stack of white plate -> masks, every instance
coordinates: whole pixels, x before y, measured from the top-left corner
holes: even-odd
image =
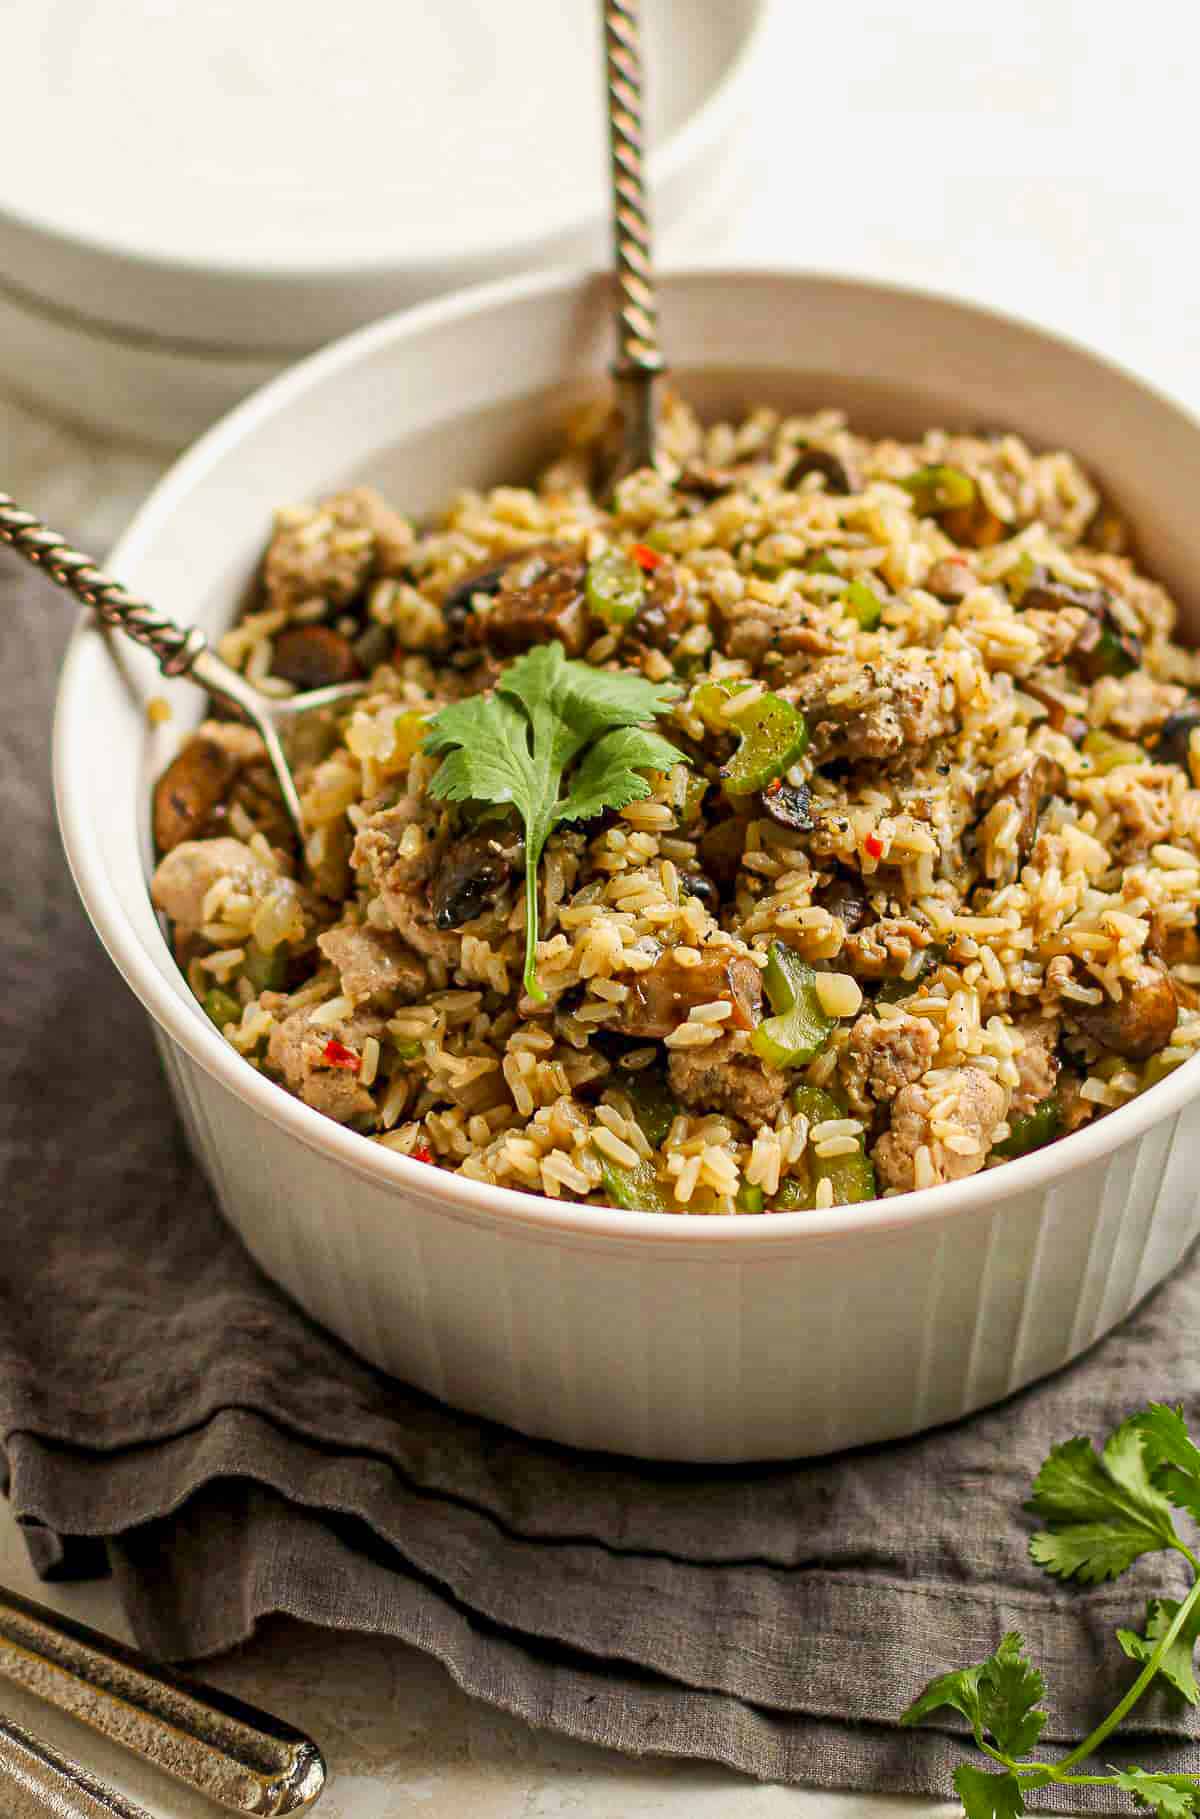
[[[397,308],[479,279],[538,265],[604,258],[605,151],[597,0],[204,0],[62,0],[24,10],[20,31],[6,35],[4,105],[0,113],[0,383],[67,416],[158,443],[182,442],[283,365],[331,338]],[[700,220],[710,247],[719,198],[737,181],[736,149],[768,0],[643,0],[652,175],[662,247],[694,246]]]

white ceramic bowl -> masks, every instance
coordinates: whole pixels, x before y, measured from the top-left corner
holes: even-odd
[[[471,1182],[395,1155],[331,1123],[246,1066],[213,1030],[178,974],[147,896],[150,781],[203,704],[189,684],[166,685],[141,653],[81,627],[65,664],[55,734],[56,787],[63,834],[79,889],[104,944],[149,1013],[191,1140],[228,1216],[260,1263],[312,1314],[378,1365],[456,1405],[572,1445],[691,1461],[797,1456],[898,1436],[970,1413],[1069,1361],[1120,1319],[1178,1260],[1200,1225],[1193,1145],[1200,1130],[1200,1061],[1190,1062],[1143,1098],[1051,1148],[970,1180],[865,1206],[743,1220],[668,1218],[563,1204]],[[610,347],[605,283],[559,275],[490,286],[380,323],[310,359],[243,405],[178,464],[145,506],[111,559],[114,570],[179,617],[218,631],[257,562],[275,505],[367,477],[418,514],[459,484],[523,475],[549,446],[566,399],[599,383]],[[663,326],[678,382],[704,410],[734,410],[758,398],[789,406],[837,403],[878,431],[999,422],[1081,451],[1135,521],[1146,557],[1200,622],[1200,548],[1194,534],[1194,476],[1200,469],[1200,425],[1132,377],[1037,329],[954,302],[879,285],[796,274],[714,273],[677,276],[664,283]],[[144,698],[168,691],[177,717],[165,731],[148,732]]]

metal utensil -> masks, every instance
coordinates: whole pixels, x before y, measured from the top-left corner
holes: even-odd
[[[319,1749],[304,1733],[232,1697],[155,1665],[136,1651],[0,1587],[0,1675],[70,1715],[237,1815],[289,1815],[312,1805],[324,1787],[326,1771]],[[53,1774],[77,1772],[55,1757]],[[124,1806],[110,1808],[124,1819]]]
[[[603,0],[614,253],[618,291],[616,322],[617,356],[612,366],[622,424],[622,443],[610,481],[614,482],[639,468],[655,464],[657,405],[656,380],[666,370],[658,339],[657,306],[652,266],[651,231],[643,172],[642,83],[638,0]]]
[[[7,544],[61,588],[74,594],[104,621],[150,651],[167,677],[186,677],[238,710],[261,735],[290,819],[302,843],[305,836],[301,806],[279,733],[305,714],[349,700],[365,692],[366,683],[348,683],[307,691],[282,700],[268,699],[210,648],[205,634],[197,627],[183,627],[128,591],[7,494],[0,491],[0,543]]]
[[[152,1819],[146,1809],[99,1782],[47,1745],[40,1743],[21,1727],[0,1718],[0,1780],[4,1785],[7,1819]]]

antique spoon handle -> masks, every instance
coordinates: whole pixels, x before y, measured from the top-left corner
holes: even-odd
[[[0,490],[0,543],[7,544],[34,566],[43,570],[57,585],[74,593],[84,604],[94,609],[106,623],[124,632],[153,653],[165,675],[185,675],[208,642],[200,628],[183,628],[140,598],[127,592],[119,583],[94,566],[88,556],[70,546],[65,540],[30,512],[20,507],[12,497]]]
[[[0,1780],[4,1787],[8,1819],[152,1819],[144,1808],[104,1785],[17,1725],[0,1717]]]
[[[616,319],[617,356],[613,366],[624,423],[625,446],[621,465],[625,472],[652,463],[655,450],[654,378],[665,368],[658,340],[657,304],[652,265],[651,231],[643,171],[642,85],[638,0],[603,0],[612,201],[613,240],[619,298]]]
[[[199,1685],[154,1664],[138,1652],[0,1588],[0,1675],[91,1727],[232,1812],[245,1815],[286,1815],[308,1807],[322,1791],[326,1770],[318,1748],[303,1733],[219,1691]]]

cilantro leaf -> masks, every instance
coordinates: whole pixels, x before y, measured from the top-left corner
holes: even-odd
[[[525,841],[526,928],[525,989],[538,1000],[544,997],[535,977],[538,916],[537,869],[549,835],[559,821],[591,819],[607,808],[619,809],[652,793],[640,770],[667,770],[684,760],[683,754],[643,724],[665,711],[680,691],[675,684],[656,684],[630,672],[601,670],[583,662],[567,660],[561,642],[532,648],[502,671],[493,692],[450,704],[433,717],[423,749],[443,759],[429,786],[432,795],[445,801],[511,804],[523,818]],[[563,795],[565,773],[578,759],[580,764]]]
[[[1158,1671],[1185,1700],[1194,1705],[1200,1704],[1200,1690],[1195,1677],[1193,1659],[1195,1646],[1200,1634],[1200,1606],[1196,1606],[1159,1664]],[[1144,1663],[1148,1662],[1179,1612],[1180,1602],[1169,1599],[1152,1598],[1147,1603],[1145,1637],[1127,1629],[1118,1629],[1116,1633],[1122,1649],[1129,1658]]]
[[[1047,1718],[1046,1712],[1035,1707],[1046,1691],[1043,1676],[1026,1659],[1022,1637],[1016,1632],[1007,1633],[993,1655],[979,1665],[935,1678],[902,1716],[901,1723],[910,1727],[944,1706],[955,1709],[968,1719],[978,1744],[988,1732],[1001,1753],[1009,1757],[1023,1756],[1035,1747]]]
[[[1137,1420],[1150,1466],[1166,1495],[1175,1506],[1184,1509],[1200,1522],[1200,1452],[1189,1436],[1182,1409],[1152,1403]]]
[[[955,1770],[953,1782],[968,1819],[1019,1819],[1026,1811],[1020,1785],[1014,1775],[1007,1772],[995,1774],[964,1765]]]
[[[1076,1577],[1084,1583],[1098,1583],[1121,1574],[1141,1555],[1175,1546],[1178,1542],[1168,1499],[1151,1481],[1138,1416],[1117,1427],[1098,1456],[1089,1440],[1080,1436],[1052,1449],[1038,1474],[1027,1510],[1048,1524],[1030,1540],[1031,1558],[1047,1572],[1065,1578]]]
[[[1158,1775],[1136,1768],[1127,1772],[1117,1773],[1112,1784],[1119,1790],[1133,1794],[1139,1805],[1151,1809],[1169,1819],[1186,1819],[1200,1811],[1200,1782],[1188,1776],[1165,1774]]]

